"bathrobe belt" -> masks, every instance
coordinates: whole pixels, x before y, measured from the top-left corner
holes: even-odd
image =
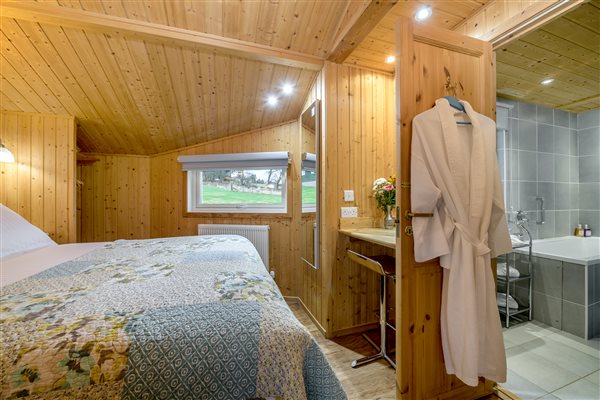
[[[470,243],[475,250],[477,256],[482,256],[491,252],[491,250],[484,241],[480,239],[471,233],[471,229],[467,226],[461,223],[454,220],[446,208],[444,206],[445,210],[445,214],[447,218],[454,228],[456,228],[461,236],[468,242]]]

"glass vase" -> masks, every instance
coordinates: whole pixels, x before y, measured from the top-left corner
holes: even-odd
[[[394,229],[395,224],[395,220],[392,216],[392,206],[390,205],[386,205],[386,214],[384,218],[384,228],[388,230]]]

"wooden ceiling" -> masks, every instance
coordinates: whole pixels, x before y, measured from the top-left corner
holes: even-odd
[[[394,65],[385,63],[385,57],[395,54],[395,37],[396,21],[399,16],[404,16],[412,19],[418,10],[424,6],[432,6],[432,17],[421,24],[448,29],[452,29],[492,0],[471,0],[461,1],[435,0],[421,1],[402,1],[398,2],[348,58],[345,62],[362,67],[390,72],[394,72]]]
[[[395,22],[398,15],[411,16],[425,3],[433,7],[433,17],[424,24],[453,29],[493,0],[448,1],[444,0],[418,1],[386,0],[308,1],[82,0],[12,1],[2,0],[0,19],[0,106],[2,110],[74,115],[79,123],[78,144],[83,151],[102,153],[154,154],[292,120],[298,117],[314,79],[325,60],[348,53],[345,63],[392,73],[393,67],[382,61],[393,52]],[[561,105],[597,94],[598,49],[591,48],[598,35],[598,22],[582,8],[555,27],[551,24],[513,44],[499,55],[499,90],[502,95],[548,105],[536,97],[518,98],[528,93],[538,93],[531,83],[555,64],[568,72],[557,77],[550,97]],[[539,43],[545,41],[554,46],[574,43],[582,39],[582,49],[565,46],[568,55],[557,55]],[[280,89],[284,82],[295,86],[293,96],[283,96]],[[265,104],[268,95],[277,95],[280,101],[275,108]],[[569,29],[575,18],[582,19],[576,29]],[[599,0],[585,6],[596,10]],[[516,62],[505,57],[515,54]],[[504,77],[512,79],[504,85]],[[586,107],[584,102],[575,106]]]
[[[42,25],[26,21],[3,19],[1,28],[2,62],[0,94],[3,110],[75,115],[79,124],[78,145],[85,152],[149,154],[170,150],[293,119],[298,116],[306,93],[315,77],[315,71],[262,62],[204,51],[187,46],[171,46],[125,37],[119,34],[105,34],[51,25]],[[276,108],[266,105],[267,95],[280,93],[283,81],[295,85],[295,96],[283,97]]]
[[[497,50],[497,91],[500,96],[516,100],[529,102],[573,112],[580,112],[600,107],[600,0],[592,0],[576,9],[507,45]],[[540,82],[549,78],[555,79],[551,84],[543,86]]]
[[[348,6],[342,2],[261,2],[139,1],[62,1],[27,5],[56,12],[90,12],[207,33],[237,40],[227,52],[215,47],[200,46],[172,39],[180,31],[166,31],[170,36],[163,40],[115,25],[120,21],[107,20],[113,28],[99,29],[92,23],[78,27],[77,14],[67,17],[64,24],[50,18],[7,18],[4,12],[0,20],[1,64],[0,106],[3,110],[75,115],[79,124],[78,145],[84,152],[153,154],[215,139],[297,118],[312,83],[339,28],[337,23]],[[259,53],[268,48],[284,49],[273,52],[279,61],[249,57],[247,52],[237,52],[240,44],[256,43]],[[284,82],[294,85],[294,94],[288,97],[280,92]],[[265,101],[269,95],[279,96],[277,107],[268,106]],[[308,59],[304,64],[297,59]],[[292,62],[281,61],[291,57]]]
[[[367,13],[373,18],[360,28],[367,33],[397,1],[390,13],[367,39],[366,49],[373,47],[371,38],[385,31],[389,37],[396,14],[411,15],[422,2],[389,0],[384,2],[361,0],[339,1],[198,1],[149,0],[49,0],[40,2],[24,1],[16,3],[17,14],[6,11],[10,1],[3,1],[3,13],[0,20],[1,64],[0,108],[4,110],[75,115],[79,124],[78,145],[84,152],[153,154],[291,120],[299,116],[304,101],[320,67],[344,37],[346,28]],[[432,1],[436,15],[430,23],[451,28],[487,1]],[[294,84],[295,92],[289,98],[280,94],[283,82]],[[281,98],[277,107],[268,107],[265,99],[273,93]],[[211,44],[220,38],[226,40],[224,48]],[[253,57],[254,50],[263,57]]]

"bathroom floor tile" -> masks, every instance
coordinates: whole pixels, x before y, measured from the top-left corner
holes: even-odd
[[[547,336],[560,331],[547,325],[531,322],[527,322],[508,329],[503,332],[504,339],[514,344],[519,345],[535,339]]]
[[[508,349],[514,347],[518,345],[517,343],[510,340],[505,337],[504,336],[504,341],[505,349]]]
[[[554,335],[550,335],[545,337],[536,339],[520,345],[529,351],[546,359],[581,377],[586,376],[600,368],[598,358],[587,354],[559,341],[554,340]]]
[[[541,400],[560,400],[560,399],[552,394],[548,394],[544,396],[539,398]]]
[[[525,400],[533,399],[537,399],[547,394],[547,391],[537,386],[520,375],[513,371],[509,369],[507,372],[507,382],[500,385],[507,389],[514,394]]]
[[[569,346],[577,350],[585,353],[596,358],[600,359],[600,338],[596,338],[589,340],[584,339],[566,332],[560,332],[551,336],[553,340],[560,342]]]
[[[551,392],[579,379],[578,375],[570,371],[564,367],[523,348],[523,352],[508,356],[507,350],[507,360],[508,368],[514,371],[518,374],[524,377],[547,392]],[[519,347],[516,347],[508,350],[511,351],[515,350]]]
[[[592,383],[585,379],[581,379],[560,389],[551,393],[562,400],[595,400],[600,398],[600,387]]]
[[[591,374],[587,375],[584,379],[585,379],[599,386],[600,386],[600,368],[599,370]]]

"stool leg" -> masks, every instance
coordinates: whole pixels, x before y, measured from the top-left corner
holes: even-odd
[[[387,284],[386,277],[384,274],[381,278],[381,294],[380,305],[381,309],[380,313],[381,335],[381,350],[380,352],[385,360],[396,370],[396,365],[387,354],[387,336],[386,332],[387,324]]]
[[[381,345],[378,353],[374,355],[361,358],[352,362],[352,367],[355,368],[383,358],[395,369],[396,367],[395,363],[391,360],[386,351],[386,334],[387,318],[386,297],[387,293],[386,286],[386,278],[384,274],[380,278],[380,325]]]

